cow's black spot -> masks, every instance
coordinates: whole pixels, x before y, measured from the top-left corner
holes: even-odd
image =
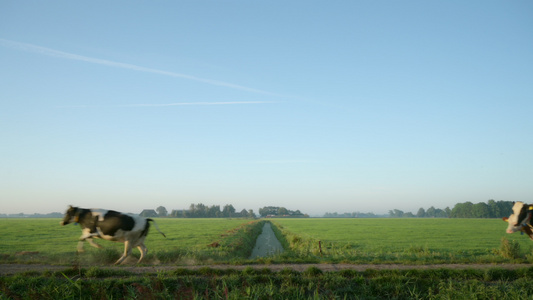
[[[101,231],[105,235],[114,236],[117,231],[120,230],[126,231],[130,231],[134,228],[135,224],[135,220],[130,216],[114,211],[110,210],[103,216],[104,220],[102,221],[98,220],[96,225]]]
[[[141,238],[143,236],[147,236],[148,232],[149,232],[150,224],[149,222],[154,220],[151,219],[149,218],[145,220],[147,221],[146,222],[145,227],[141,234]]]
[[[96,233],[96,224],[97,218],[95,218],[92,214],[90,209],[84,209],[78,208],[75,215],[77,218],[78,222],[82,228],[89,228],[91,233]]]
[[[74,218],[78,209],[79,208],[75,207],[70,206],[66,212],[62,222],[63,225],[65,225],[69,224],[72,218]]]
[[[516,225],[514,226],[517,226],[523,222],[524,222],[527,216],[529,210],[529,206],[526,204],[524,204],[521,210],[517,219],[518,221]]]

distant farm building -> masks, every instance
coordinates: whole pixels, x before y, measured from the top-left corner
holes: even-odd
[[[140,216],[147,218],[158,217],[158,216],[157,212],[153,209],[144,209],[140,214]]]

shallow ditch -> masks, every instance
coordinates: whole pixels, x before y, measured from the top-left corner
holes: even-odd
[[[266,222],[263,227],[262,232],[258,237],[254,248],[250,257],[252,259],[256,258],[265,257],[277,254],[282,253],[284,250],[281,244],[275,235],[270,222]]]

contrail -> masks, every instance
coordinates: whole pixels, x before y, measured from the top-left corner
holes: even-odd
[[[306,160],[296,159],[286,159],[284,160],[269,160],[253,161],[253,163],[258,164],[289,164],[308,163],[313,163],[317,161]]]
[[[14,49],[54,57],[65,59],[81,61],[95,64],[143,72],[152,73],[173,77],[186,79],[204,83],[216,86],[220,86],[244,91],[275,96],[279,96],[283,97],[285,96],[261,90],[216,80],[207,79],[179,73],[155,69],[140,66],[131,64],[117,62],[96,58],[79,55],[30,44],[7,40],[0,38],[0,45]]]
[[[231,101],[229,102],[182,102],[178,103],[156,104],[137,104],[123,105],[121,106],[136,107],[155,107],[176,106],[180,106],[207,105],[228,105],[251,104],[276,103],[272,101]]]
[[[176,103],[144,104],[135,104],[113,105],[76,105],[58,106],[58,108],[87,108],[108,107],[159,107],[182,106],[201,106],[224,105],[237,105],[256,104],[277,103],[274,101],[227,101],[225,102],[180,102]]]

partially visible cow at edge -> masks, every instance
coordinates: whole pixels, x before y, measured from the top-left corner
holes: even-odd
[[[132,216],[111,210],[93,209],[87,209],[69,206],[62,221],[60,223],[62,226],[71,223],[79,223],[82,229],[82,234],[77,248],[78,252],[83,252],[84,241],[88,241],[91,246],[99,248],[104,248],[94,242],[92,238],[99,238],[111,241],[121,242],[125,245],[124,254],[114,264],[120,264],[131,254],[132,248],[137,247],[140,251],[140,257],[137,263],[139,263],[147,253],[147,247],[143,244],[148,233],[150,225],[149,222],[153,222],[157,230],[165,237],[164,233],[160,231],[155,221],[151,219],[138,216]]]
[[[520,232],[518,231],[525,232],[533,241],[533,230],[532,232],[533,224],[532,216],[533,210],[533,205],[529,205],[522,202],[515,202],[512,208],[513,212],[508,218],[504,216],[503,220],[509,223],[506,232],[509,233]]]

